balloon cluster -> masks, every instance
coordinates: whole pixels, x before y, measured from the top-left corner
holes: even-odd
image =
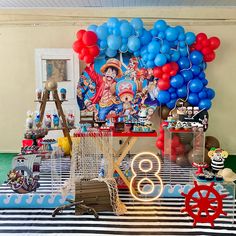
[[[204,33],[198,33],[196,37],[196,41],[190,48],[191,51],[196,50],[200,51],[203,55],[203,58],[205,62],[210,62],[214,60],[215,58],[215,51],[220,45],[220,41],[218,37],[211,37],[208,39],[207,35]]]
[[[73,44],[73,50],[77,53],[79,54],[79,59],[84,61],[86,63],[93,63],[96,56],[97,57],[99,54],[100,50],[97,44],[96,44],[98,40],[97,36],[94,32],[90,31],[83,30],[79,30],[77,33],[77,39]]]

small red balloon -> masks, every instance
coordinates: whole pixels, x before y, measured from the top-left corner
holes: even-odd
[[[206,62],[210,62],[214,60],[215,58],[215,53],[213,50],[211,53],[204,55],[204,61]]]
[[[86,47],[82,48],[82,49],[80,53],[82,56],[85,56],[89,54],[89,51],[87,47]]]
[[[204,47],[208,47],[210,45],[210,41],[207,39],[205,39],[201,41],[202,46]]]
[[[160,79],[159,81],[158,79],[158,88],[161,90],[165,90],[169,89],[170,85],[170,82],[169,81]]]
[[[79,48],[81,48],[80,45],[79,41],[78,40],[74,42],[72,46],[73,50],[77,53],[79,53],[81,49]]]
[[[79,30],[76,35],[78,40],[82,40],[82,38],[84,34],[86,31],[87,30]]]
[[[204,56],[213,52],[213,50],[209,47],[204,47],[201,51]]]
[[[171,63],[168,63],[162,66],[162,71],[165,73],[169,73],[170,72],[172,68],[170,64]]]
[[[88,64],[93,62],[94,61],[94,57],[90,55],[85,55],[84,58],[85,63],[87,63]]]
[[[157,78],[161,78],[161,77],[163,73],[161,67],[154,67],[153,72],[154,77]]]
[[[201,50],[203,47],[201,43],[197,43],[199,44],[196,44],[195,49],[201,51]]]
[[[217,37],[211,37],[209,40],[210,48],[214,50],[218,48],[220,45],[220,39]]]
[[[169,63],[173,71],[174,70],[177,72],[179,68],[178,64],[175,62],[171,62]]]
[[[86,31],[83,35],[83,39],[82,37],[83,42],[85,45],[90,46],[95,45],[98,39],[97,36],[94,32],[90,31]]]
[[[80,54],[78,54],[78,58],[81,60],[84,60],[84,55]]]
[[[169,81],[170,79],[170,74],[168,73],[163,73],[161,77],[162,80]]]
[[[160,150],[164,150],[164,142],[160,140],[157,140],[156,143],[156,147],[160,149]]]
[[[201,42],[202,40],[207,39],[207,35],[204,33],[199,33],[198,35],[197,33],[196,40],[197,42]]]
[[[94,56],[94,57],[98,56],[100,51],[98,46],[97,45],[93,45],[95,46],[92,46],[88,48],[89,50],[90,55]]]

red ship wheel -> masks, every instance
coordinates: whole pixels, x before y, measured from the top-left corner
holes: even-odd
[[[182,192],[181,194],[185,197],[185,208],[180,211],[182,212],[186,212],[194,219],[193,226],[195,227],[198,222],[201,223],[210,223],[212,228],[213,226],[214,228],[214,220],[219,217],[220,214],[227,215],[227,213],[223,211],[223,199],[228,195],[224,194],[220,195],[214,187],[214,182],[213,182],[209,185],[198,185],[196,181],[194,181],[194,187],[186,194]]]

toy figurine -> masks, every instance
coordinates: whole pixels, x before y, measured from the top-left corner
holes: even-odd
[[[59,121],[60,121],[58,116],[55,112],[53,115],[53,124],[54,128],[58,128],[59,126]]]
[[[224,168],[224,164],[225,158],[229,157],[228,156],[228,152],[225,151],[220,148],[211,148],[211,149],[208,153],[208,155],[211,159],[211,164],[212,172],[215,173],[216,173]]]
[[[36,126],[38,127],[38,126],[40,122],[40,114],[37,112],[35,112],[35,117],[34,121]]]
[[[37,90],[36,88],[36,99],[39,101],[41,101],[42,97],[42,89],[38,88]]]
[[[51,121],[52,123],[51,115],[50,114],[46,114],[45,121],[44,120],[45,127],[50,129],[51,127]]]
[[[27,131],[28,130],[33,128],[33,113],[30,111],[28,111],[27,113],[26,126]]]
[[[75,117],[73,113],[71,112],[69,112],[67,116],[67,123],[69,127],[74,127],[75,123]]]
[[[193,115],[193,111],[192,107],[188,106],[190,107],[187,107],[187,114],[188,118],[191,118]]]
[[[66,100],[66,92],[67,92],[65,88],[61,88],[60,91],[61,96],[61,100]]]

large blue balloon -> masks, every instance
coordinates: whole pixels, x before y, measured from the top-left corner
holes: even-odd
[[[207,90],[207,95],[208,99],[213,99],[215,96],[215,91],[213,89],[209,88]]]
[[[120,52],[124,53],[128,51],[128,49],[127,44],[122,44],[119,50],[120,50]]]
[[[178,64],[181,70],[184,69],[188,69],[190,67],[190,63],[188,58],[186,57],[182,57],[178,60]]]
[[[170,100],[170,96],[169,92],[165,91],[161,91],[158,93],[158,97],[157,98],[159,102],[163,104],[169,102]]]
[[[157,36],[158,34],[158,33],[157,29],[154,28],[153,30],[152,28],[150,32],[152,36]]]
[[[171,99],[167,104],[166,102],[166,106],[170,109],[173,109],[175,106],[177,99],[173,98],[175,99]]]
[[[146,67],[148,68],[152,68],[156,65],[155,64],[153,60],[148,60],[146,64]]]
[[[129,24],[131,23],[125,22],[121,24],[120,27],[121,36],[124,37],[128,38],[128,37],[132,35],[132,26]]]
[[[97,25],[92,24],[92,26],[91,24],[88,28],[89,31],[92,31],[96,33]]]
[[[131,24],[135,30],[138,30],[143,28],[143,20],[142,22],[141,18],[133,18],[130,23],[131,23]]]
[[[168,89],[169,94],[170,93],[171,93],[175,92],[175,88],[171,87]]]
[[[199,101],[198,95],[195,93],[190,93],[187,100],[190,104],[194,106],[198,105]]]
[[[178,30],[172,27],[168,27],[170,28],[167,28],[165,32],[166,35],[166,39],[169,41],[175,41],[178,37]]]
[[[195,34],[192,32],[188,32],[185,34],[186,38],[185,40],[188,45],[191,45],[195,42],[196,38]]]
[[[177,98],[177,94],[174,92],[170,94],[171,98],[172,99]]]
[[[184,78],[179,74],[176,75],[172,77],[171,78],[170,83],[172,87],[177,88],[181,88],[183,86],[184,82]]]
[[[177,90],[177,94],[179,98],[185,98],[187,95],[187,88],[188,87],[184,86],[178,89]]]
[[[121,37],[119,36],[113,35],[109,35],[107,39],[108,47],[113,50],[118,50],[120,47],[122,42],[121,41]]]
[[[193,65],[191,68],[191,70],[193,74],[193,75],[197,75],[200,74],[201,70],[199,66]]]
[[[129,37],[128,41],[128,45],[127,43],[129,49],[133,51],[135,51],[139,50],[141,44],[139,38],[133,35],[134,36]]]
[[[183,70],[182,72],[181,70],[181,75],[182,75],[185,81],[185,82],[189,82],[192,78],[193,80],[193,74],[191,70]]]
[[[174,28],[180,33],[178,34],[183,34],[184,36],[185,32],[185,31],[183,27],[184,26],[178,25]]]
[[[191,92],[197,93],[201,91],[203,87],[203,84],[201,80],[199,79],[194,79],[190,81],[189,88]]]
[[[117,36],[120,36],[121,35],[120,28],[119,27],[115,27],[113,30],[113,34]]]
[[[96,30],[96,35],[97,33],[98,38],[102,40],[107,38],[108,34],[108,30],[106,26],[102,25],[100,26],[98,26]]]
[[[105,40],[101,40],[99,46],[100,44],[100,49],[104,49],[107,48],[108,44],[107,46],[107,41]]]
[[[109,48],[107,48],[105,54],[109,57],[115,57],[117,53],[117,50],[113,50]]]
[[[160,43],[158,41],[154,40],[152,41],[148,44],[148,51],[149,53],[153,53],[157,54],[160,50]]]
[[[153,53],[149,53],[148,56],[148,60],[154,60],[154,59],[156,55]]]
[[[157,54],[155,58],[154,62],[156,66],[164,66],[162,65],[166,64],[167,60],[166,56],[163,54]]]
[[[146,45],[152,40],[152,36],[150,32],[144,29],[143,32],[143,34],[140,38],[141,43],[142,45]]]
[[[196,50],[192,51],[190,54],[190,59],[191,61],[194,65],[198,65],[203,61],[203,57],[202,53]]]
[[[204,99],[200,100],[200,101],[198,105],[200,109],[204,109],[209,110],[210,109],[212,104],[211,101],[212,100],[207,99]]]
[[[200,99],[204,99],[207,98],[207,92],[203,89],[198,95],[198,96]]]
[[[167,27],[168,27],[166,22],[163,20],[159,20],[154,23],[154,28],[159,31],[165,31]]]
[[[118,18],[114,17],[110,18],[109,18],[107,22],[107,26],[111,28],[119,27],[120,22],[119,22]]]

